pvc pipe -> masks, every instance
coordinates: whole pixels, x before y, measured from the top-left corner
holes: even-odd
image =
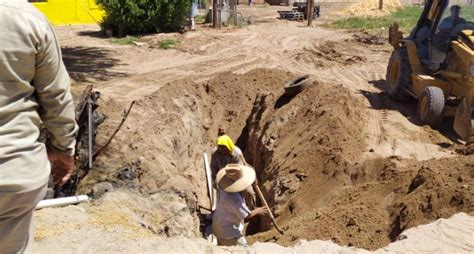
[[[85,201],[89,200],[89,197],[86,195],[81,195],[79,196],[74,196],[61,198],[41,200],[38,204],[35,209],[38,209],[50,207],[56,207],[70,205],[79,203]]]
[[[209,197],[210,202],[211,212],[214,211],[215,207],[214,195],[213,191],[212,182],[212,175],[211,171],[208,157],[207,153],[204,153],[203,155],[204,159],[204,163],[206,175],[207,184]]]

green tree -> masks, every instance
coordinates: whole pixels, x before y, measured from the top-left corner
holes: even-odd
[[[176,32],[182,30],[189,14],[189,0],[97,0],[98,4],[103,8],[106,14],[101,24],[102,29],[113,29],[115,35],[120,36],[148,33],[163,32]]]

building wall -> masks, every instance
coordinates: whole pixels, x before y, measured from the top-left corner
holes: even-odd
[[[49,21],[55,25],[85,24],[93,24],[97,23],[101,21],[104,14],[103,10],[101,10],[95,2],[95,0],[30,0],[34,6],[40,10],[49,20]]]

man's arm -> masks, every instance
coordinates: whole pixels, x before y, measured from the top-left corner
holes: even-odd
[[[31,83],[35,88],[35,93],[39,106],[39,113],[42,120],[51,137],[52,147],[48,152],[48,156],[52,164],[52,172],[55,182],[62,184],[67,181],[73,169],[73,159],[75,143],[75,138],[78,128],[75,119],[75,112],[73,100],[70,88],[70,79],[67,72],[61,57],[60,48],[52,28],[48,26],[43,38],[40,38],[38,45],[36,57],[35,75]]]
[[[267,207],[258,207],[256,208],[250,212],[248,216],[246,217],[244,221],[247,222],[254,218],[255,217],[259,215],[263,215],[268,214],[269,211],[268,211]]]

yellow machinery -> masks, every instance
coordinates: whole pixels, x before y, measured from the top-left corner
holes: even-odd
[[[405,102],[418,98],[418,116],[422,122],[435,128],[440,125],[444,117],[454,117],[454,130],[464,141],[474,142],[473,116],[474,90],[474,24],[471,19],[473,15],[468,15],[467,20],[462,17],[462,7],[450,4],[448,0],[427,0],[419,21],[408,37],[404,38],[396,23],[390,27],[389,40],[393,46],[394,50],[389,61],[386,77],[386,92],[395,100]]]

